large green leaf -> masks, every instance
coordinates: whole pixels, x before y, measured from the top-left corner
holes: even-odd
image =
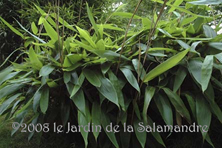
[[[221,50],[222,50],[222,43],[220,42],[210,42],[209,45],[210,46],[216,49]]]
[[[160,113],[163,118],[163,119],[167,125],[173,125],[173,115],[170,103],[168,100],[169,99],[164,98],[162,95],[158,94],[157,95],[154,100],[155,100],[155,102]]]
[[[79,110],[81,113],[85,115],[86,113],[86,107],[84,94],[81,88],[79,91],[78,89],[78,92],[71,98],[76,106]]]
[[[188,63],[188,69],[191,74],[196,81],[200,84],[201,84],[201,74],[202,64],[202,60],[198,58],[199,59],[191,59]]]
[[[56,68],[50,65],[46,65],[42,67],[39,73],[40,76],[48,76],[51,72],[52,74],[52,71]]]
[[[217,36],[217,34],[211,27],[207,25],[203,25],[203,28],[205,36],[209,38],[213,38]]]
[[[115,135],[114,132],[108,132],[106,128],[107,127],[112,123],[108,117],[104,112],[101,112],[101,121],[103,122],[101,122],[103,129],[104,127],[105,132],[110,140],[116,148],[119,148],[119,146]]]
[[[99,77],[101,82],[101,86],[96,88],[98,89],[98,91],[105,97],[110,101],[117,105],[119,108],[118,98],[117,93],[114,87],[110,81],[110,80],[104,77],[101,76]]]
[[[83,72],[83,73],[88,81],[93,85],[96,87],[100,87],[101,85],[100,79],[98,77],[96,73],[92,70],[88,69],[84,69]]]
[[[58,34],[50,24],[45,20],[44,22],[43,20],[43,24],[48,36],[52,39],[51,40],[55,41],[54,42],[58,40]]]
[[[147,139],[146,141],[147,135],[146,131],[141,131],[143,130],[142,127],[140,127],[139,123],[143,123],[144,122],[140,122],[138,119],[134,121],[134,127],[136,136],[142,148],[145,148],[145,146]]]
[[[153,79],[161,74],[175,66],[184,58],[187,53],[188,53],[189,49],[187,49],[175,55],[159,65],[155,68],[150,71],[145,77],[144,82],[147,82]]]
[[[43,65],[40,60],[39,60],[37,55],[33,49],[34,48],[30,48],[29,51],[29,58],[31,62],[33,68],[39,70],[41,69]]]
[[[92,122],[94,125],[95,126],[94,129],[96,129],[96,126],[100,125],[102,121],[101,120],[101,109],[98,103],[96,102],[94,102],[92,106]],[[100,131],[99,130],[93,130],[93,134],[95,138],[96,141],[98,137],[100,133]]]
[[[131,85],[132,86],[139,92],[140,92],[139,84],[138,83],[136,79],[130,69],[124,68],[120,68],[120,69],[123,73],[127,80]]]
[[[123,111],[126,111],[126,108],[123,94],[121,86],[119,80],[114,73],[110,70],[108,72],[109,78],[115,89],[116,90],[119,102],[120,105]]]
[[[152,98],[153,98],[153,97],[155,93],[155,88],[150,86],[147,86],[145,90],[144,104],[143,109],[143,118],[146,122],[147,120],[147,111]]]
[[[47,110],[49,105],[48,106],[49,102],[49,88],[47,87],[43,89],[42,88],[41,94],[40,103],[40,107],[41,111],[45,114]]]
[[[196,115],[198,124],[202,126],[203,128],[203,126],[207,126],[208,127],[204,129],[210,130],[209,129],[211,121],[211,112],[209,106],[209,105],[206,100],[202,97],[198,97],[196,100]],[[205,140],[207,132],[208,131],[205,131],[201,130],[202,135],[204,140]]]
[[[213,60],[214,56],[210,55],[209,55],[207,56],[206,56],[202,66],[201,77],[201,85],[203,93],[207,88],[211,77],[211,76],[213,68]]]
[[[171,102],[177,111],[182,117],[186,118],[186,119],[190,124],[191,122],[191,120],[189,112],[186,107],[184,103],[180,97],[175,93],[168,88],[163,88],[164,91],[168,96]]]
[[[82,112],[78,111],[78,124],[84,126],[86,126],[91,123],[90,122],[88,119],[89,117],[88,116],[90,115],[84,115]],[[85,132],[84,129],[80,129],[82,130],[80,131],[82,136],[84,140],[85,146],[85,148],[87,148],[88,144],[88,133],[90,132]]]
[[[180,66],[176,73],[175,80],[174,81],[173,92],[177,92],[178,88],[179,89],[183,82],[187,74],[187,72],[185,68],[181,67]]]

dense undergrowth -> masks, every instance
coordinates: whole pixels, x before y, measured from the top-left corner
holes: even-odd
[[[190,3],[186,1],[160,1],[155,2],[162,4],[159,13],[155,13],[153,17],[138,16],[131,13],[123,12],[119,9],[111,14],[110,18],[117,15],[123,17],[136,19],[140,23],[134,31],[128,31],[128,27],[119,27],[114,24],[97,24],[89,6],[86,7],[88,17],[91,23],[91,27],[85,29],[77,25],[71,25],[59,16],[58,12],[48,13],[35,4],[34,8],[41,14],[37,23],[31,22],[31,29],[27,30],[18,20],[17,22],[23,30],[23,32],[13,27],[0,16],[1,21],[25,41],[23,46],[17,49],[21,53],[16,55],[20,62],[11,60],[11,65],[0,72],[0,96],[1,100],[0,113],[7,120],[15,119],[16,122],[22,123],[29,112],[33,111],[33,117],[25,123],[35,124],[39,123],[60,124],[67,128],[67,123],[74,125],[85,125],[89,123],[103,127],[102,132],[86,132],[82,131],[68,134],[61,133],[60,136],[67,137],[70,143],[78,147],[147,147],[176,147],[170,141],[179,137],[199,137],[192,147],[215,147],[220,146],[215,137],[215,126],[221,131],[222,116],[221,107],[222,103],[220,98],[222,91],[221,75],[222,69],[222,55],[221,51],[222,43],[222,35],[216,33],[220,28],[218,24],[214,30],[209,24],[221,15],[215,15],[213,20],[208,14],[212,7],[201,5],[197,2]],[[137,132],[139,121],[152,127],[154,121],[156,125],[172,125],[177,126],[197,124],[208,127],[209,132],[189,133],[165,132]],[[106,127],[111,123],[119,126],[119,132],[107,132]],[[135,130],[132,132],[123,132],[125,124],[130,125]],[[42,132],[43,141],[50,135],[57,135],[52,132]],[[162,18],[163,11],[170,16]],[[20,132],[21,128],[12,131],[12,136],[16,131]],[[28,138],[30,139],[34,133],[30,132]],[[178,6],[184,3],[185,7]],[[1,66],[9,61],[7,59]]]

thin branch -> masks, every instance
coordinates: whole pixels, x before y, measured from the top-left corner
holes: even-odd
[[[124,38],[121,48],[120,55],[118,63],[116,70],[116,74],[118,73],[119,65],[120,67],[121,58],[123,51],[123,47],[124,47],[127,36],[129,29],[129,27],[133,19],[133,18],[135,15],[142,1],[143,0],[140,0],[137,5],[131,18],[129,21],[129,22],[127,26]]]

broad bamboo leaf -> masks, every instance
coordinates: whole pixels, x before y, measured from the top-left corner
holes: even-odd
[[[84,94],[81,88],[79,91],[78,89],[78,92],[71,98],[76,106],[82,114],[86,115],[86,106]]]
[[[100,79],[98,77],[96,73],[92,70],[88,69],[84,69],[83,72],[83,73],[88,81],[93,85],[96,87],[100,87],[101,85]]]
[[[180,97],[175,93],[173,92],[168,88],[163,88],[164,91],[167,95],[173,105],[177,111],[182,117],[186,118],[186,119],[190,124],[191,122],[191,120],[189,112],[186,107],[184,103]]]
[[[185,94],[186,97],[192,112],[194,118],[196,119],[196,103],[194,99],[191,95],[187,94]]]
[[[100,76],[99,78],[101,82],[101,86],[96,88],[98,89],[98,91],[105,97],[110,101],[117,105],[119,108],[118,98],[117,93],[114,87],[110,81],[110,80],[104,77]]]
[[[140,131],[142,130],[140,126],[139,127],[139,123],[143,123],[144,122],[140,122],[137,118],[137,120],[134,120],[134,127],[136,136],[142,148],[145,148],[145,146],[147,139],[146,141],[147,135],[146,131]]]
[[[166,97],[165,99],[162,95],[158,94],[157,93],[157,97],[154,100],[157,106],[158,110],[160,113],[163,119],[167,125],[173,125],[173,115],[170,103]]]
[[[213,68],[213,57],[215,56],[211,55],[207,55],[209,56],[206,56],[202,66],[201,73],[201,87],[203,92],[207,89],[211,76]]]
[[[151,132],[151,133],[156,140],[163,146],[166,147],[161,136],[160,137],[160,133],[159,133],[155,131],[156,132]],[[147,123],[153,130],[154,126],[153,128],[153,121],[152,120],[148,115],[147,120],[148,118]]]
[[[150,71],[145,77],[144,82],[147,82],[153,79],[161,74],[175,66],[184,58],[187,53],[188,53],[189,49],[187,49],[181,52],[176,55],[175,55],[159,65],[155,68]]]
[[[43,23],[43,24],[48,36],[52,39],[51,40],[55,41],[54,42],[58,40],[58,34],[50,24],[45,20]]]
[[[102,110],[101,115],[101,121],[103,122],[101,122],[103,129],[104,127],[105,132],[110,140],[116,148],[119,148],[119,146],[115,135],[114,132],[108,132],[106,128],[106,126],[107,128],[109,124],[110,126],[111,121],[110,120],[104,112]]]
[[[131,85],[132,86],[139,92],[140,92],[139,84],[138,83],[136,79],[130,69],[124,68],[120,68],[120,69],[123,73],[127,80]]]
[[[188,63],[188,69],[190,73],[196,81],[197,82],[200,84],[201,84],[201,73],[202,63],[201,59],[191,59]]]
[[[31,25],[32,31],[35,35],[36,34],[38,33],[38,29],[34,22],[33,21]]]
[[[40,104],[40,108],[43,114],[44,113],[45,114],[48,108],[49,100],[49,88],[47,87],[43,89],[42,89],[41,93]]]
[[[203,27],[204,33],[207,38],[213,38],[217,36],[217,34],[213,29],[212,27],[211,29],[211,27],[207,25],[203,25]]]
[[[145,69],[144,70],[143,66],[141,62],[140,63],[138,59],[133,59],[132,61],[134,68],[137,73],[138,77],[139,75],[142,81],[143,80],[146,74]]]
[[[81,73],[78,79],[78,82],[74,87],[70,96],[71,99],[78,91],[81,87],[85,79],[85,77],[83,73]]]
[[[109,78],[115,89],[117,93],[118,99],[118,101],[123,111],[126,111],[126,106],[125,105],[124,98],[121,86],[119,80],[114,73],[110,70],[108,72]]]
[[[100,133],[99,129],[97,129],[97,126],[100,126],[102,121],[101,120],[101,109],[98,103],[96,102],[94,102],[92,106],[92,123],[95,125],[91,125],[95,127],[92,129],[96,129],[97,130],[93,130],[93,134],[95,138],[96,142],[97,140],[97,139]]]
[[[83,112],[78,111],[78,124],[84,126],[88,126],[86,125],[90,124],[90,122],[87,117],[88,115],[87,116],[82,113]],[[86,131],[82,130],[80,131],[82,136],[84,140],[85,146],[85,148],[87,148],[88,144],[88,133],[90,132],[84,132]]]
[[[33,68],[39,70],[41,69],[43,65],[42,64],[40,60],[38,59],[37,55],[33,49],[34,48],[30,48],[29,51],[29,58],[31,62]]]
[[[145,90],[144,104],[143,109],[143,118],[147,123],[147,111],[152,98],[153,98],[153,97],[155,93],[155,88],[150,86],[147,86]]]
[[[52,73],[55,68],[56,67],[54,67],[50,65],[46,65],[42,67],[39,73],[40,76],[47,76],[51,73]]]
[[[175,80],[174,81],[173,92],[177,92],[178,88],[179,89],[183,82],[187,74],[187,72],[185,68],[181,67],[180,66],[176,73]]]
[[[222,50],[222,42],[210,42],[209,45],[210,46],[216,49],[221,50]]]
[[[198,124],[202,126],[202,127],[205,126],[208,128],[205,128],[206,131],[201,130],[202,136],[203,136],[203,140],[205,140],[207,134],[207,130],[208,131],[210,126],[211,120],[211,112],[208,104],[204,98],[202,97],[198,97],[196,100],[196,115]]]

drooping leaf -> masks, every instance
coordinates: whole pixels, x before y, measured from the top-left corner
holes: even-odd
[[[34,48],[30,48],[29,51],[29,58],[31,62],[33,68],[39,70],[41,69],[43,65],[40,60],[39,60],[37,55],[33,49]]]
[[[95,126],[94,129],[96,129],[96,125],[97,126],[101,125],[102,120],[101,122],[101,109],[98,103],[94,102],[92,106],[92,122],[94,125]],[[93,134],[95,138],[96,142],[97,140],[97,139],[100,133],[99,129],[97,130],[93,130]]]
[[[50,65],[46,65],[42,67],[39,73],[40,76],[48,76],[51,72],[52,74],[52,71],[56,68]]]
[[[115,74],[110,70],[108,72],[109,78],[115,89],[117,93],[119,103],[123,111],[126,111],[126,108],[123,94],[121,86],[119,81]]]
[[[41,111],[45,114],[47,110],[49,105],[48,106],[49,102],[49,88],[47,87],[43,89],[42,88],[41,94],[40,103],[40,107]]]
[[[84,69],[83,72],[83,73],[88,81],[93,85],[96,87],[100,87],[101,85],[100,79],[98,77],[96,73],[92,70],[88,69]]]
[[[209,45],[210,46],[216,49],[221,50],[222,50],[222,43],[220,42],[210,42]]]
[[[202,63],[201,59],[193,59],[189,61],[188,64],[188,69],[191,74],[196,81],[200,84],[201,84],[201,75]]]
[[[173,105],[179,114],[183,117],[190,123],[191,123],[191,120],[189,112],[186,107],[184,103],[180,97],[175,93],[168,88],[163,88],[164,91],[167,95]]]
[[[85,115],[86,113],[86,107],[84,94],[81,88],[79,91],[78,89],[78,92],[71,98],[76,106],[79,110],[81,113]]]
[[[203,28],[205,36],[209,38],[213,38],[217,36],[217,34],[211,27],[207,25],[203,25]]]
[[[38,33],[38,29],[36,25],[35,26],[35,22],[32,22],[31,26],[32,30],[33,33],[36,34]]]
[[[104,128],[105,132],[110,140],[116,148],[119,148],[119,146],[115,135],[114,132],[107,132],[106,127],[109,127],[107,126],[111,124],[109,123],[112,123],[105,113],[102,111],[101,113],[102,127]]]
[[[101,86],[96,88],[98,89],[98,91],[105,97],[110,101],[117,105],[119,108],[118,98],[117,93],[114,87],[110,81],[110,80],[104,77],[100,76],[99,78],[101,82]]]
[[[210,130],[209,129],[211,121],[211,112],[209,106],[206,101],[203,97],[198,97],[196,100],[196,115],[198,124],[202,126],[206,126],[208,127],[204,129]],[[207,132],[208,131],[202,131],[201,129],[202,137],[203,135],[203,140],[205,140]]]
[[[152,98],[153,98],[153,97],[155,93],[155,88],[153,87],[147,86],[145,90],[144,104],[143,109],[143,118],[146,122],[147,120],[147,111]]]
[[[201,87],[203,92],[207,89],[209,81],[210,81],[211,76],[213,68],[213,56],[211,55],[207,55],[209,56],[206,56],[202,66],[201,73]]]
[[[179,89],[183,82],[187,74],[186,68],[185,70],[183,67],[181,67],[177,70],[174,82],[173,91],[173,92],[177,92],[178,88]]]
[[[123,73],[127,80],[131,85],[132,86],[139,92],[140,92],[139,84],[138,83],[136,79],[130,69],[124,68],[120,68],[120,69]]]
[[[173,125],[173,115],[170,103],[169,103],[168,99],[164,98],[162,95],[158,94],[156,98],[154,99],[157,106],[158,110],[163,118],[163,119],[167,125]]]
[[[134,127],[136,136],[142,148],[145,148],[146,141],[147,135],[146,131],[141,131],[141,127],[139,125],[140,121],[138,119],[134,121]],[[142,121],[141,123],[143,123]]]

